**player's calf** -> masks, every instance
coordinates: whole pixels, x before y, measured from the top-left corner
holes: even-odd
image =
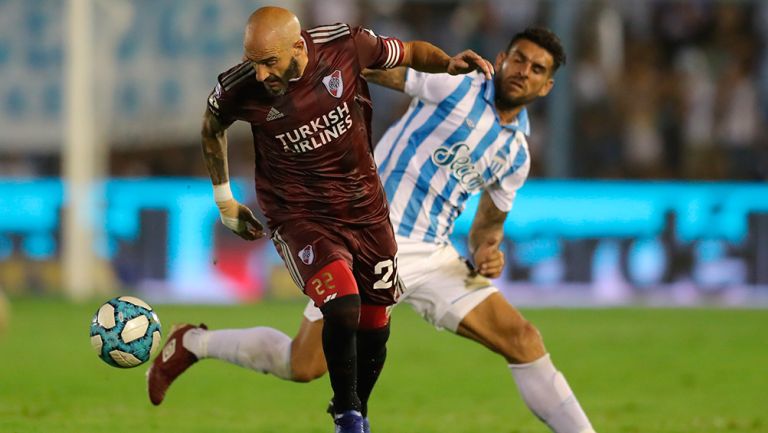
[[[291,342],[291,357],[290,361],[291,367],[291,380],[295,382],[304,383],[310,382],[323,376],[327,371],[326,361],[323,353],[321,340],[323,321],[318,321],[320,329],[319,335],[312,340],[305,340],[298,336]]]
[[[330,376],[330,380],[334,393],[334,399],[337,415],[350,411],[360,411],[361,407],[360,401],[356,392],[357,370],[356,335],[360,310],[360,295],[348,295],[343,297],[334,299],[324,304],[321,308],[324,318],[324,324],[322,336],[323,348]]]
[[[357,382],[358,395],[361,402],[361,410],[363,417],[367,417],[367,403],[376,382],[384,366],[387,353],[386,344],[390,335],[389,316],[387,306],[363,304],[361,308],[361,316],[359,329],[357,335],[358,383]]]
[[[295,382],[305,383],[321,377],[327,371],[326,362],[323,352],[322,341],[322,333],[324,321],[321,319],[311,320],[304,316],[300,325],[299,330],[293,339],[290,344],[290,379]]]
[[[510,369],[523,399],[531,412],[546,423],[554,433],[595,433],[589,420],[562,373],[556,369],[551,360],[548,353],[541,358],[529,363],[521,364],[509,364]]]

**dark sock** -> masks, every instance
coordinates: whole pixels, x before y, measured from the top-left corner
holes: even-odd
[[[349,410],[361,411],[361,405],[357,393],[357,370],[356,333],[359,320],[360,308],[360,295],[348,295],[330,301],[321,307],[324,317],[324,323],[322,336],[323,348],[328,368],[331,384],[334,394],[334,410],[336,414],[342,413]]]
[[[357,383],[358,395],[361,403],[363,417],[367,417],[367,402],[377,380],[383,368],[386,357],[386,343],[389,337],[390,331],[390,327],[388,323],[385,327],[372,330],[358,330],[357,335],[357,354],[358,364]]]

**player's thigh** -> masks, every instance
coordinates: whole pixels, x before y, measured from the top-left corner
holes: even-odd
[[[353,270],[363,304],[390,306],[394,304],[402,291],[402,285],[399,278],[397,258],[397,246],[391,225],[388,220],[383,223],[372,225],[363,229],[353,231],[354,239]]]
[[[540,334],[530,322],[498,292],[487,297],[464,316],[455,333],[478,342],[492,350],[503,355],[509,362],[522,363],[534,361],[546,353]]]
[[[399,263],[405,287],[405,293],[401,301],[408,303],[426,320],[438,328],[456,332],[460,322],[469,312],[490,295],[497,292],[491,281],[475,273],[453,247],[445,246],[429,254],[404,254]]]
[[[306,295],[313,297],[307,291],[311,283],[320,283],[321,287],[312,287],[316,290],[331,291],[338,288],[335,282],[331,280],[333,276],[318,277],[319,273],[328,265],[335,261],[342,260],[350,270],[352,266],[352,256],[344,238],[339,235],[339,231],[331,229],[328,224],[307,220],[284,223],[273,232],[272,239],[277,251],[283,260],[294,282]],[[344,289],[357,293],[357,287],[344,287]]]
[[[304,316],[298,331],[291,344],[291,364],[292,380],[300,382],[307,382],[322,376],[327,370],[322,344],[322,334],[323,324],[322,315],[314,321]]]

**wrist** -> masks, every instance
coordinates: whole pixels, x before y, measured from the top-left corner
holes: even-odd
[[[230,186],[230,184],[228,181],[221,184],[215,185],[214,183],[213,187],[214,199],[216,203],[220,203],[229,201],[234,199]]]
[[[468,246],[468,250],[470,257],[474,257],[474,256],[477,251],[478,247],[476,245],[472,245],[471,243],[466,246]]]

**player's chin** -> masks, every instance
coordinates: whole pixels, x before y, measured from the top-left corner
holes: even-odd
[[[274,96],[280,96],[286,94],[287,87],[283,86],[282,83],[276,83],[264,82],[264,86],[268,93]]]
[[[505,92],[502,99],[505,103],[510,106],[518,106],[526,104],[530,101],[529,95],[528,95],[523,92],[519,92],[515,91],[516,92]]]

